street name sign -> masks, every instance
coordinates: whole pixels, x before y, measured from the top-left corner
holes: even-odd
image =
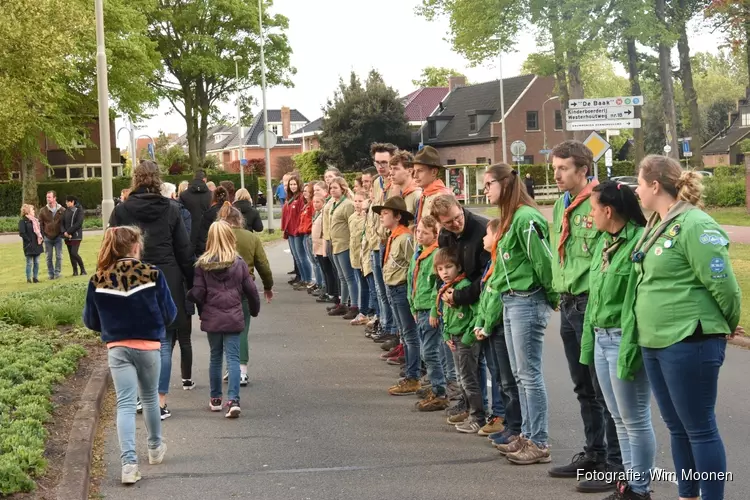
[[[577,108],[626,106],[642,106],[644,101],[643,96],[625,96],[621,97],[594,98],[590,99],[573,99],[569,100],[569,108],[573,109]]]
[[[611,107],[596,107],[570,108],[566,110],[566,117],[568,121],[603,120],[613,120],[634,118],[634,106],[613,106]]]
[[[597,120],[575,121],[566,121],[566,130],[571,131],[599,130],[608,129],[634,129],[641,128],[641,119],[621,119],[617,120]]]

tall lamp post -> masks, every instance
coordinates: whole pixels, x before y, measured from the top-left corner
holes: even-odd
[[[238,83],[237,108],[238,142],[238,158],[240,173],[241,188],[245,189],[244,174],[244,167],[242,163],[242,144],[243,138],[241,120],[241,113],[239,91],[239,79],[238,62],[243,58],[236,54],[234,57],[236,73],[236,79]]]
[[[542,108],[542,118],[543,122],[542,126],[543,130],[543,149],[546,150],[548,149],[547,141],[546,128],[546,121],[545,106],[547,102],[557,99],[559,99],[559,96],[553,96],[548,99],[543,103]],[[549,171],[549,153],[546,153],[546,167],[545,172],[546,180],[545,182],[548,187],[549,181],[548,177]]]
[[[505,112],[504,91],[504,87],[502,65],[502,39],[496,35],[490,38],[490,40],[498,41],[499,48],[498,59],[500,96],[501,114],[502,122],[501,120],[502,140],[502,161],[507,164],[507,140],[506,133]]]
[[[270,152],[269,145],[268,122],[268,118],[266,96],[266,70],[264,56],[264,45],[262,17],[263,13],[262,4],[262,0],[258,0],[259,20],[260,50],[260,57],[262,77],[262,92],[264,125],[263,129],[265,152],[265,162],[267,197],[267,216],[268,218],[267,229],[269,233],[273,233],[273,193],[271,177]]]
[[[103,7],[103,0],[95,0],[96,35],[97,51],[97,72],[98,106],[100,141],[100,154],[102,177],[102,221],[108,223],[114,207],[112,180],[113,173],[111,159],[110,123],[108,99],[108,72],[105,45]]]

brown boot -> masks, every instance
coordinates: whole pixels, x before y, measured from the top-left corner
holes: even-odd
[[[340,303],[328,312],[329,317],[330,316],[342,316],[346,314],[347,310],[346,306]]]
[[[416,393],[416,391],[420,389],[420,385],[419,380],[415,379],[404,379],[396,385],[388,389],[389,395],[399,396],[412,395]]]
[[[358,307],[350,307],[346,313],[343,317],[343,319],[347,320],[351,320],[357,317],[359,313],[359,311]]]
[[[417,410],[421,412],[430,412],[443,410],[450,406],[450,402],[445,396],[439,397],[432,394],[427,398],[422,400],[417,403]]]

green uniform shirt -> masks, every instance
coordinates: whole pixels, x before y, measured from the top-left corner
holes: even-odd
[[[355,211],[353,203],[348,197],[342,196],[338,202],[334,202],[331,206],[330,219],[330,238],[332,242],[332,250],[333,254],[338,254],[349,249],[350,238],[349,223],[349,218]]]
[[[634,330],[632,322],[622,322],[623,305],[635,282],[631,278],[633,263],[631,258],[634,248],[645,229],[629,222],[616,237],[606,233],[599,239],[591,264],[589,278],[589,297],[585,315],[581,346],[580,364],[590,365],[594,360],[595,338],[594,328],[622,328],[622,334],[618,362],[618,378],[630,379],[640,370],[642,363],[639,346],[633,341]],[[609,265],[602,271],[605,250],[615,241],[622,241],[614,252],[609,254]]]
[[[503,304],[500,289],[500,281],[504,280],[504,274],[501,267],[498,271],[497,265],[487,280],[482,286],[480,297],[476,307],[476,312],[474,320],[474,324],[475,328],[483,328],[486,336],[491,335],[495,326],[501,323],[503,316]]]
[[[471,346],[476,342],[476,338],[473,332],[475,305],[470,305],[450,307],[441,300],[443,320],[443,336],[445,341],[450,340],[452,336],[460,336],[463,344],[467,346]],[[460,290],[471,285],[471,281],[465,278],[453,287],[456,290]]]
[[[564,204],[564,198],[559,198],[554,206],[552,230],[551,231],[551,249],[554,257],[552,261],[553,279],[553,288],[556,292],[577,295],[588,293],[589,280],[588,276],[592,257],[600,235],[593,223],[593,219],[590,215],[591,210],[590,199],[585,200],[569,214],[570,220],[570,233],[565,244],[565,258],[562,265],[557,248],[561,237],[565,209]]]
[[[434,251],[427,257],[419,262],[419,268],[415,284],[414,282],[414,272],[416,268],[417,258],[424,250],[420,244],[411,261],[407,275],[407,281],[408,285],[407,289],[410,308],[413,315],[418,311],[429,310],[433,310],[436,300],[437,290],[436,286],[437,276],[434,271],[433,261],[434,255]],[[431,316],[437,317],[436,313]]]
[[[644,256],[643,261],[635,264],[636,285],[633,310],[637,327],[638,345],[649,348],[666,348],[693,334],[700,323],[704,334],[731,334],[739,323],[741,303],[741,292],[732,268],[728,250],[728,237],[718,224],[706,213],[698,209],[692,209],[676,217]]]

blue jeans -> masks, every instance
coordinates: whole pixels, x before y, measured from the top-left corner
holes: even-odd
[[[420,342],[416,323],[411,312],[407,297],[407,288],[405,284],[393,286],[387,284],[387,292],[389,296],[389,301],[399,329],[404,347],[406,363],[405,374],[407,379],[419,379],[421,359],[420,350]]]
[[[44,236],[44,244],[46,256],[46,260],[48,271],[48,275],[50,279],[61,277],[62,254],[63,242],[63,238],[60,236],[54,239],[49,239]],[[52,263],[53,253],[53,248],[55,252],[55,261],[54,268]]]
[[[169,388],[171,376],[173,346],[172,342],[173,334],[173,330],[167,330],[166,338],[161,340],[160,354],[161,364],[160,374],[158,384],[158,390],[159,394],[165,395],[169,393]]]
[[[544,291],[541,289],[534,292],[523,292],[507,293],[503,295],[505,336],[512,371],[518,387],[522,418],[522,433],[539,447],[546,447],[548,439],[548,399],[543,374],[543,350],[544,334],[550,315],[550,311]]]
[[[489,341],[482,341],[481,346],[479,360],[479,378],[483,396],[483,401],[485,406],[491,415],[502,417],[504,418],[505,414],[504,402],[501,394],[500,377],[498,373],[498,369],[489,350]],[[491,401],[488,400],[487,382],[490,381],[490,391]]]
[[[210,349],[209,378],[210,386],[210,398],[222,398],[222,359],[225,354],[228,373],[228,387],[227,392],[228,400],[236,400],[239,404],[240,370],[240,333],[207,332]]]
[[[301,281],[308,283],[312,281],[312,271],[311,264],[304,246],[304,235],[299,235],[289,237],[290,242],[290,246],[294,258],[297,264]]]
[[[140,388],[140,398],[143,406],[144,420],[147,432],[149,449],[158,449],[162,442],[160,414],[157,387],[160,370],[160,353],[155,350],[139,350],[126,347],[113,347],[108,350],[108,363],[115,388],[117,400],[117,430],[121,453],[121,465],[138,464],[136,452],[136,402]]]
[[[379,320],[382,331],[388,334],[395,334],[397,330],[396,320],[393,315],[387,296],[386,286],[383,279],[381,256],[383,251],[371,251],[371,261],[376,291],[379,303]]]
[[[492,330],[489,337],[482,342],[482,349],[486,353],[491,376],[496,377],[494,385],[501,388],[500,394],[504,411],[504,426],[515,435],[521,434],[522,416],[518,387],[511,366],[504,325],[501,321]],[[491,370],[494,365],[495,373]]]
[[[369,307],[370,302],[368,282],[363,275],[361,269],[353,269],[353,271],[355,282],[358,292],[358,301],[360,313],[364,315],[368,315],[372,313]]]
[[[336,267],[340,285],[340,290],[341,302],[345,307],[350,300],[351,302],[351,307],[358,307],[358,290],[354,276],[354,271],[351,266],[350,255],[349,249],[333,255],[333,260]]]
[[[656,449],[655,436],[651,419],[651,388],[645,371],[642,367],[631,382],[617,378],[617,368],[622,331],[618,328],[603,329],[595,328],[596,338],[594,361],[598,379],[609,411],[615,423],[619,439],[624,469],[634,471],[628,484],[635,493],[644,494],[650,490],[650,471],[654,465]]]
[[[26,256],[26,274],[27,280],[38,279],[39,263],[39,255],[35,255],[33,256]]]
[[[439,352],[441,364],[442,364],[444,374],[445,374],[447,381],[458,382],[457,374],[453,356],[452,352],[446,343],[442,342]]]
[[[374,273],[370,273],[369,275],[365,277],[366,285],[368,290],[369,306],[369,312],[378,316],[380,316],[380,310],[378,297],[377,292],[375,285]]]
[[[320,287],[324,286],[323,272],[313,251],[312,244],[312,240],[311,235],[303,235],[303,244],[306,251],[309,259],[311,263],[313,282]]]
[[[644,366],[663,419],[670,432],[672,454],[678,480],[678,491],[681,498],[699,497],[703,500],[719,500],[724,498],[724,480],[682,480],[682,470],[704,473],[727,472],[724,446],[716,423],[715,412],[719,371],[725,359],[726,339],[720,335],[711,335],[712,338],[696,342],[679,342],[663,349],[642,348]]]
[[[417,311],[417,317],[416,322],[420,345],[421,352],[427,371],[427,375],[432,385],[432,391],[438,396],[443,396],[446,392],[446,381],[440,357],[440,348],[444,343],[440,329],[430,326],[429,321],[430,310]]]

